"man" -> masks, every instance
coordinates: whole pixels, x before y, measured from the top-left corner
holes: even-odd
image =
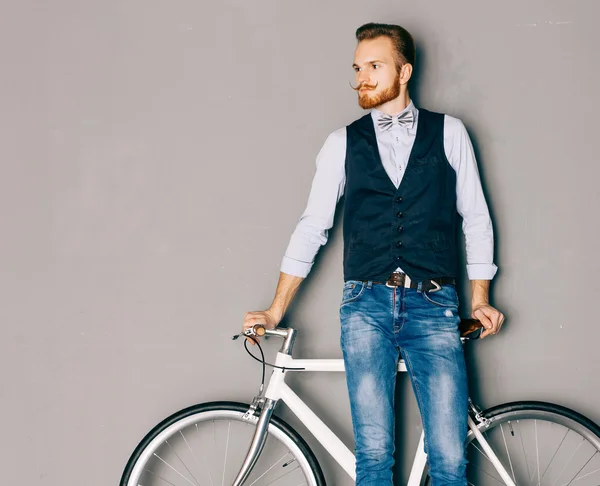
[[[273,304],[265,311],[245,313],[243,329],[261,322],[271,329],[279,323],[300,285],[309,272],[319,247],[326,243],[337,203],[344,194],[344,287],[340,310],[342,347],[350,399],[356,456],[356,485],[391,485],[394,447],[394,392],[397,363],[401,353],[406,363],[422,417],[425,434],[425,444],[433,486],[466,486],[467,382],[463,350],[458,331],[459,316],[455,279],[458,273],[456,236],[458,213],[463,217],[462,228],[466,238],[467,270],[472,289],[472,317],[480,320],[486,328],[481,337],[498,332],[505,317],[488,303],[489,284],[498,269],[493,263],[493,231],[470,140],[462,122],[457,118],[415,107],[408,94],[408,84],[415,62],[415,47],[411,35],[398,25],[368,23],[355,32],[358,42],[354,58],[359,106],[372,112],[329,135],[317,158],[317,168],[306,209],[298,223],[285,254]]]

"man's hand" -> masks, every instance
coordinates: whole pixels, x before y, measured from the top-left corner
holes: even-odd
[[[500,330],[505,318],[505,316],[499,311],[487,303],[482,303],[473,305],[472,314],[472,318],[478,319],[483,324],[485,328],[480,337],[482,339],[491,334],[497,334]]]
[[[269,309],[262,311],[247,312],[244,317],[242,332],[257,324],[261,324],[267,329],[273,329],[279,324],[299,287],[304,278],[281,272],[280,275],[274,299]],[[256,343],[251,339],[247,337],[245,338],[253,345]],[[252,336],[258,343],[259,341],[258,337]]]
[[[278,325],[281,319],[270,309],[263,311],[259,311],[247,312],[244,317],[242,328],[242,332],[252,327],[257,324],[262,324],[267,329],[273,329]],[[246,340],[254,346],[255,342],[247,336]],[[251,336],[258,342],[260,342],[259,338],[256,336]]]

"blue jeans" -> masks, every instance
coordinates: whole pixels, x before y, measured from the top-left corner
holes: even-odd
[[[466,440],[468,429],[468,392],[464,355],[459,333],[458,297],[454,286],[444,285],[441,290],[424,292],[419,289],[394,288],[357,280],[349,280],[345,282],[340,308],[341,342],[349,393],[356,453],[356,485],[361,486],[391,486],[394,446],[394,397],[398,361],[401,353],[405,361],[422,418],[432,486],[466,486]]]

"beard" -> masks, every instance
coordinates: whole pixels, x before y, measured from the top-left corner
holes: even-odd
[[[389,101],[396,99],[400,94],[400,75],[397,74],[391,86],[387,87],[377,94],[371,94],[371,92],[377,88],[369,85],[361,85],[369,89],[367,91],[362,93],[358,90],[358,101],[360,108],[367,109],[375,108]]]

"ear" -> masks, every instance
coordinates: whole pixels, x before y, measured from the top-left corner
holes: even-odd
[[[403,84],[407,84],[410,79],[412,75],[413,70],[413,66],[409,63],[405,63],[402,67],[400,73],[400,83]]]

